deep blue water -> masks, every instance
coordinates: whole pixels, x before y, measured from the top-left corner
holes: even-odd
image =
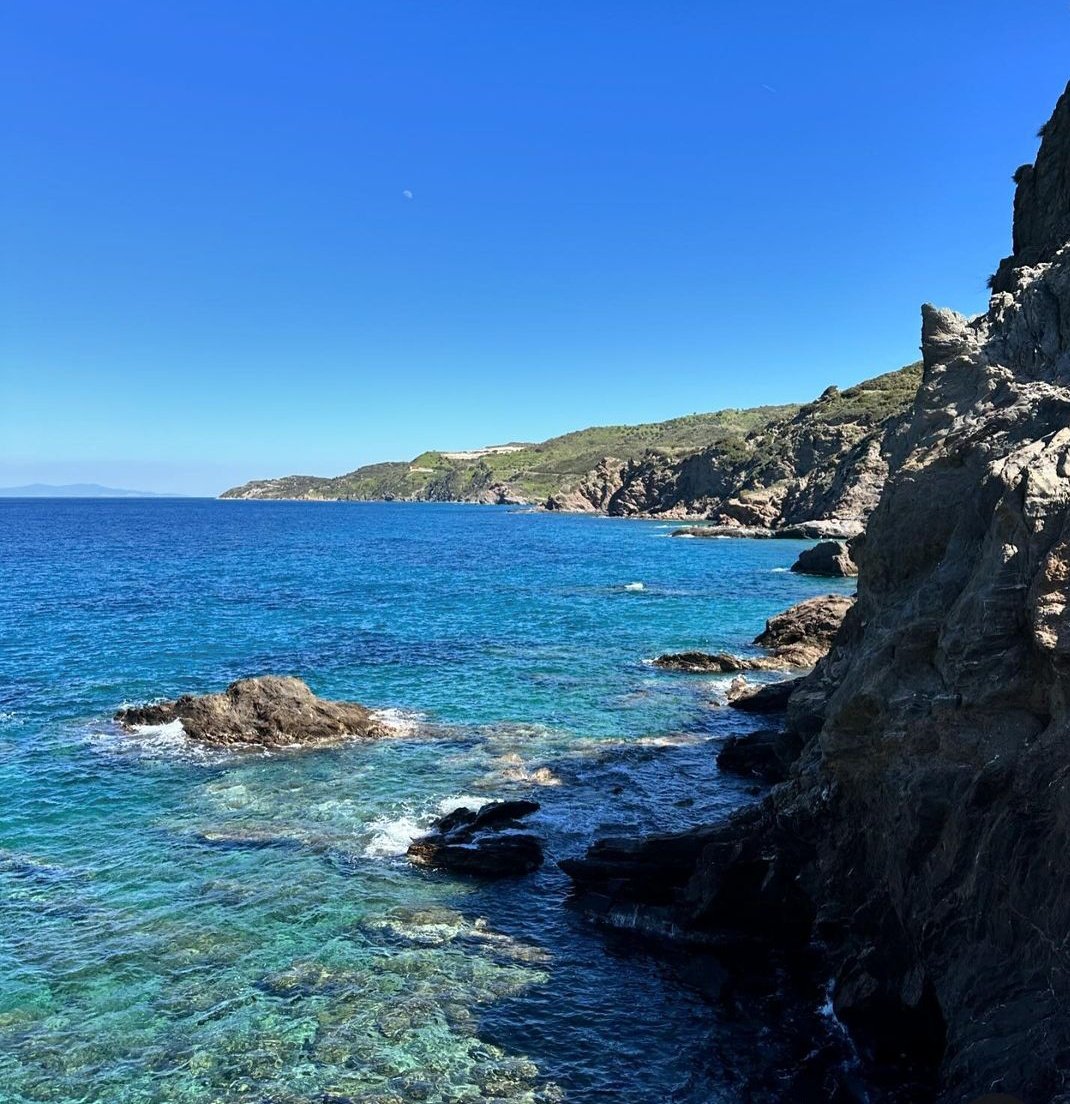
[[[0,501],[0,1101],[152,1102],[533,1101],[699,1102],[740,1099],[738,1073],[723,1056],[748,1045],[739,1023],[727,1023],[673,967],[617,947],[562,906],[568,883],[553,863],[526,880],[480,885],[412,869],[402,855],[409,838],[451,803],[530,793],[544,804],[536,820],[553,859],[581,852],[595,833],[675,828],[716,818],[748,798],[743,784],[717,776],[717,743],[752,723],[716,704],[724,679],[665,675],[643,662],[662,651],[690,648],[744,650],[769,614],[829,586],[785,571],[800,549],[796,542],[668,539],[667,525],[456,506],[215,502],[206,500]],[[235,678],[252,673],[299,674],[321,695],[358,699],[389,714],[396,734],[378,743],[273,755],[203,751],[170,728],[123,736],[109,720],[121,703],[220,689]]]

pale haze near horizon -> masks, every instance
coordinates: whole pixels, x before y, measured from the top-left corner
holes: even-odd
[[[334,475],[372,461],[409,459],[426,448],[460,449],[511,440],[537,440],[593,424],[632,423],[727,407],[804,400],[916,359],[922,300],[974,313],[986,305],[985,277],[1008,251],[1013,169],[1035,155],[1036,134],[1066,82],[1070,15],[1063,5],[982,3],[859,5],[834,0],[818,14],[780,1],[726,12],[698,4],[499,5],[263,4],[256,10],[194,3],[170,12],[132,3],[15,3],[0,13],[9,170],[0,183],[6,256],[0,279],[10,317],[0,341],[0,485],[90,482],[137,490],[210,494],[246,480],[294,473]],[[1013,56],[1030,56],[1029,70],[996,79]]]

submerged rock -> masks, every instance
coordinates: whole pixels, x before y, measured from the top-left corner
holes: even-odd
[[[489,803],[477,809],[459,808],[437,820],[429,833],[413,841],[407,851],[410,861],[420,865],[491,878],[528,874],[539,868],[543,861],[542,843],[537,836],[523,829],[521,821],[539,810],[540,804],[525,799]]]
[[[206,743],[223,746],[248,744],[269,747],[327,743],[351,736],[370,738],[382,735],[383,729],[370,710],[356,702],[334,701],[318,698],[302,680],[293,677],[263,676],[235,681],[222,693],[200,696],[184,695],[173,701],[121,709],[114,718],[127,729],[140,725],[160,725],[180,721],[187,736]]]
[[[791,572],[829,577],[855,577],[858,573],[858,569],[852,557],[848,544],[837,540],[827,540],[801,552],[796,561],[791,568]]]

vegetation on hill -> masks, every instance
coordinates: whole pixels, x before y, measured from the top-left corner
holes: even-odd
[[[489,453],[469,459],[450,458],[438,451],[426,451],[409,462],[388,462],[365,466],[338,477],[293,476],[253,482],[224,492],[224,498],[354,499],[358,500],[413,499],[432,501],[479,501],[497,498],[492,488],[506,488],[509,496],[532,502],[542,502],[550,495],[570,488],[607,456],[629,461],[651,453],[673,458],[712,446],[738,447],[749,434],[796,412],[796,404],[688,415],[667,421],[630,426],[602,426],[576,431],[510,452]]]
[[[407,462],[374,463],[336,477],[294,476],[248,483],[224,492],[226,498],[459,501],[547,503],[563,509],[598,509],[613,513],[656,513],[681,509],[689,515],[718,515],[735,496],[768,498],[759,507],[731,505],[725,517],[766,525],[786,506],[792,513],[831,509],[826,490],[850,511],[862,512],[882,482],[886,468],[866,452],[867,440],[909,409],[920,381],[920,364],[876,377],[844,390],[831,387],[812,403],[726,410],[631,426],[590,427],[534,444],[516,443],[465,452],[427,451]],[[865,483],[866,495],[852,497],[852,489]]]

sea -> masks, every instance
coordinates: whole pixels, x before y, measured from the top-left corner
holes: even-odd
[[[718,774],[715,753],[726,737],[759,724],[723,705],[727,678],[664,673],[649,662],[662,652],[696,649],[748,653],[766,618],[795,601],[851,586],[790,573],[800,542],[672,538],[672,524],[453,504],[16,499],[0,501],[0,1104],[318,1104],[435,1102],[677,1104],[780,1099],[775,1078],[761,1074],[781,1030],[767,1003],[712,998],[693,957],[659,953],[631,935],[602,931],[569,904],[569,881],[556,865],[602,836],[671,831],[714,822],[759,795],[755,784]],[[216,690],[254,674],[299,675],[321,696],[357,700],[380,712],[388,735],[317,750],[215,751],[191,742],[177,724],[124,733],[112,719],[122,705]],[[411,866],[406,846],[446,810],[521,795],[542,804],[531,825],[546,839],[546,865],[530,877],[483,883]]]

